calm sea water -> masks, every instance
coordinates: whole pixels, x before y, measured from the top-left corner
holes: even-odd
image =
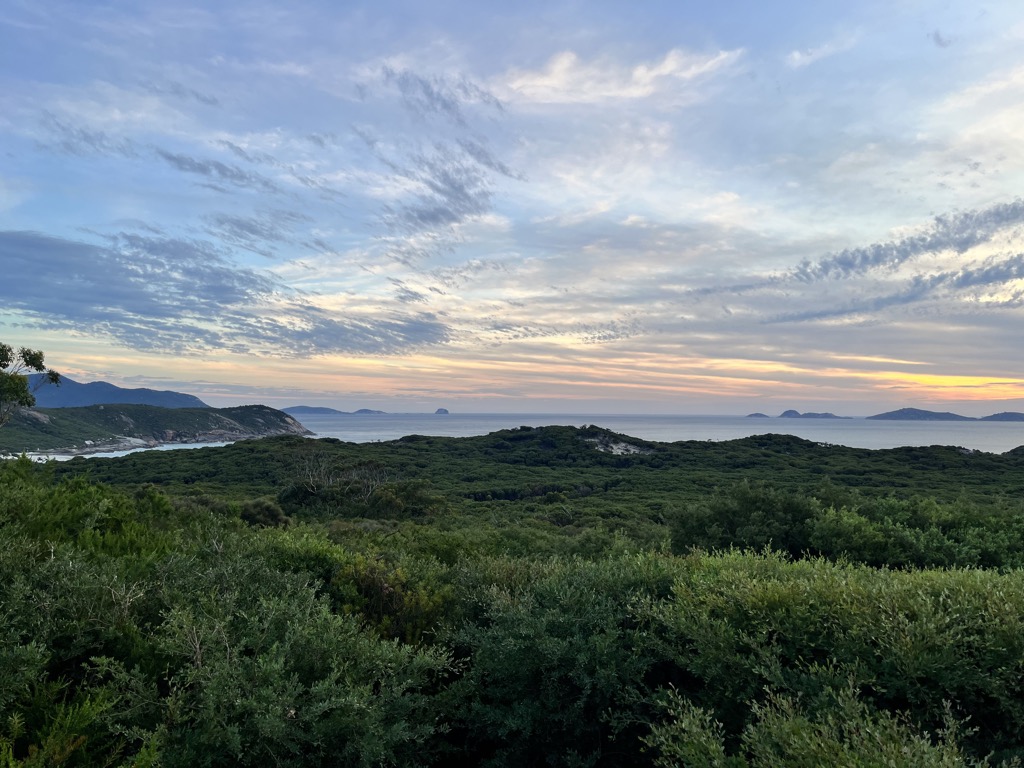
[[[882,421],[862,419],[824,419],[752,418],[729,416],[573,415],[532,414],[369,414],[305,416],[299,420],[319,437],[331,437],[355,443],[392,440],[410,434],[437,436],[473,436],[521,426],[570,425],[594,424],[628,436],[660,442],[691,440],[721,441],[768,433],[788,434],[823,443],[875,449],[909,446],[950,445],[994,453],[1001,453],[1024,444],[1024,422],[988,422]]]

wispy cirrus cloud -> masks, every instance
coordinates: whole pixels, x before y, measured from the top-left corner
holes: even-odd
[[[142,83],[142,87],[150,93],[160,96],[169,95],[178,99],[191,100],[207,106],[217,107],[221,105],[220,100],[214,96],[186,86],[174,80],[165,80],[161,81],[149,81]]]
[[[184,173],[198,175],[207,179],[215,184],[226,183],[239,188],[256,189],[266,192],[280,192],[278,185],[261,174],[243,169],[238,166],[226,163],[215,159],[201,158],[181,153],[177,153],[156,147],[152,150],[171,167]]]
[[[207,225],[206,231],[217,240],[230,246],[241,248],[268,258],[272,258],[280,245],[294,242],[294,227],[298,224],[311,222],[311,218],[295,211],[281,210],[265,210],[254,216],[246,216],[223,213],[212,213],[203,218]]]
[[[414,232],[426,229],[446,228],[472,217],[481,215],[488,211],[493,193],[484,167],[470,154],[452,146],[436,145],[430,151],[417,153],[409,158],[409,166],[393,167],[397,173],[412,183],[413,192],[409,201],[390,207],[384,219],[391,228],[401,231]]]
[[[228,150],[238,158],[248,163],[256,165],[268,165],[278,167],[282,164],[274,156],[267,152],[261,150],[247,149],[228,139],[218,139],[216,144]]]
[[[403,105],[418,117],[441,116],[464,128],[467,124],[464,109],[466,104],[482,104],[501,113],[504,108],[500,100],[487,90],[465,77],[453,77],[441,75],[422,75],[407,69],[395,69],[386,65],[381,70],[383,81],[396,87],[400,93]]]
[[[43,110],[40,117],[40,122],[45,135],[36,138],[37,145],[52,151],[81,156],[100,155],[133,158],[139,156],[140,148],[131,138],[112,134],[104,130],[90,128],[84,125],[75,123],[48,110]]]
[[[400,104],[422,123],[412,135],[383,133],[371,126],[354,125],[351,130],[383,171],[376,188],[387,191],[376,217],[383,229],[378,238],[389,258],[407,266],[430,261],[433,257],[449,253],[461,239],[458,228],[491,212],[498,178],[521,180],[521,175],[508,165],[473,127],[478,112],[494,119],[505,116],[501,101],[490,91],[465,77],[422,74],[408,68],[396,69],[386,66],[369,72],[379,79],[363,82],[365,95],[379,101],[397,95]],[[435,132],[428,122],[438,116],[448,126]]]

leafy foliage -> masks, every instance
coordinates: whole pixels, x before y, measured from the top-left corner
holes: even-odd
[[[695,706],[672,690],[664,699],[671,720],[653,728],[645,743],[657,751],[656,765],[662,768],[677,766],[755,768],[773,768],[777,766],[833,766],[851,768],[870,765],[889,766],[919,766],[923,768],[955,768],[990,765],[987,759],[969,759],[957,743],[958,727],[952,720],[935,741],[926,733],[917,732],[902,718],[874,710],[859,699],[854,690],[843,690],[824,706],[809,712],[793,697],[771,695],[766,704],[754,704],[752,709],[755,719],[745,730],[737,754],[728,755],[722,725],[707,711]]]
[[[5,425],[19,407],[32,407],[35,403],[35,398],[27,375],[30,371],[44,374],[41,383],[50,383],[56,385],[60,384],[60,375],[55,371],[46,367],[43,351],[22,347],[16,351],[8,344],[0,342],[0,426]]]

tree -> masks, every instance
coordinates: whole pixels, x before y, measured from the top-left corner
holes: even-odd
[[[8,422],[16,409],[20,407],[32,407],[35,403],[34,391],[45,383],[60,384],[60,374],[44,365],[44,352],[23,347],[15,351],[10,345],[0,342],[0,427]],[[33,387],[30,383],[28,374],[34,372],[43,374]]]

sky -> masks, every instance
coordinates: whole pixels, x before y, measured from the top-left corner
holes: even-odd
[[[981,415],[1024,408],[1024,6],[1019,0],[624,2],[329,1],[260,2],[4,0],[0,5],[0,341],[44,350],[48,364],[74,379],[189,392],[218,407],[251,402],[424,412],[743,414],[790,409],[864,416],[902,406]]]

